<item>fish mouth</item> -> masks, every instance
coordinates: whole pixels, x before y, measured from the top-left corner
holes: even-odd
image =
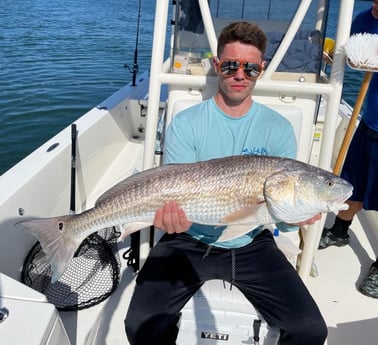
[[[327,207],[328,211],[335,213],[336,213],[340,210],[346,210],[349,208],[348,204],[345,203],[345,201],[349,199],[353,193],[353,190],[349,190],[349,191],[345,193],[342,197],[338,196],[338,197],[331,200],[329,202]]]

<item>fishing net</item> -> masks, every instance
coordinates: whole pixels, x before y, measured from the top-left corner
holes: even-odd
[[[76,252],[74,257],[61,277],[57,282],[51,283],[52,272],[46,257],[42,250],[39,241],[34,245],[28,254],[24,262],[22,273],[22,279],[23,283],[44,294],[49,302],[55,305],[58,310],[67,311],[71,311],[88,308],[101,302],[111,295],[118,285],[120,277],[120,260],[117,245],[117,241],[120,234],[114,227],[104,229],[93,234],[86,238]]]

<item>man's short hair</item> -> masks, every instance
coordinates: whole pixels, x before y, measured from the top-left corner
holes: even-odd
[[[265,53],[267,42],[267,38],[264,32],[256,25],[252,23],[244,21],[238,21],[230,24],[223,28],[219,36],[218,40],[217,55],[221,56],[222,53],[226,44],[232,43],[238,41],[244,44],[252,45],[259,49],[262,53],[263,56]]]

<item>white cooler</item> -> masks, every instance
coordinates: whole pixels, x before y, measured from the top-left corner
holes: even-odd
[[[265,345],[276,345],[279,335],[279,329],[269,327],[241,292],[234,286],[230,291],[230,284],[219,280],[213,280],[205,283],[201,290],[195,294],[182,310],[182,314],[179,324],[179,333],[177,341],[177,345],[228,345],[242,345],[246,344]],[[258,333],[258,339],[254,339],[255,336],[254,323],[261,321]]]

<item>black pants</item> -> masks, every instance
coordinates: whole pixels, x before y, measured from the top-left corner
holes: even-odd
[[[182,308],[206,280],[219,279],[233,282],[260,313],[269,325],[281,328],[279,344],[304,345],[323,345],[327,335],[327,328],[318,308],[296,271],[277,247],[271,233],[265,229],[251,244],[241,248],[230,250],[213,247],[209,252],[207,246],[185,234],[165,235],[153,249],[138,276],[134,293],[125,321],[126,332],[131,345],[174,345],[177,334],[176,324]]]

